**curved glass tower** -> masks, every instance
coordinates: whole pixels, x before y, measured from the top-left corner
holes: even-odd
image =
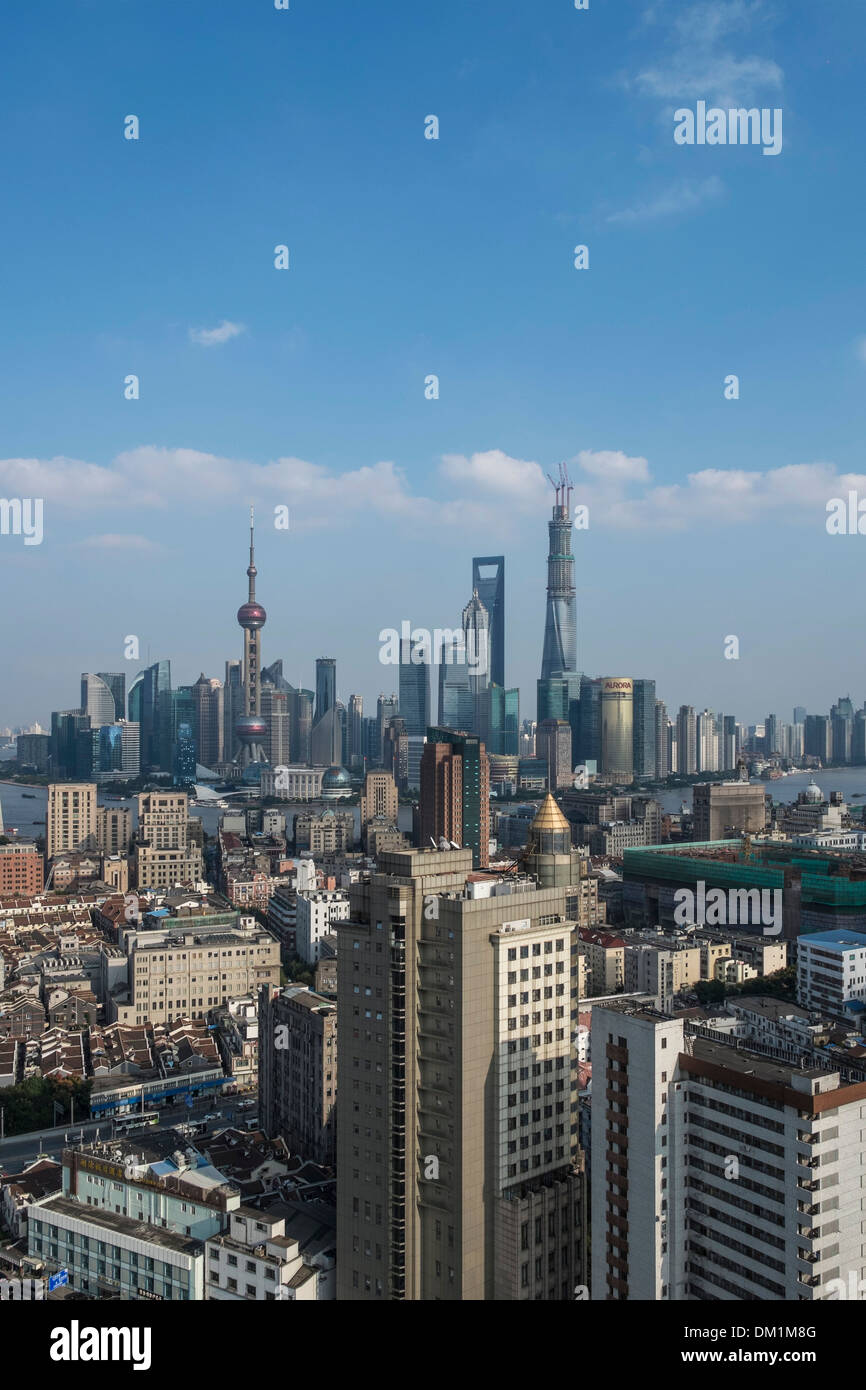
[[[541,675],[542,681],[560,672],[577,671],[576,599],[574,583],[574,559],[571,547],[571,533],[570,502],[572,487],[565,465],[560,463],[558,483],[551,478],[557,498],[548,524],[549,536],[547,603]]]

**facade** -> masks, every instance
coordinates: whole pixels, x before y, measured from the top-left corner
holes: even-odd
[[[304,988],[288,986],[282,989],[264,989],[260,995],[259,1110],[261,1122],[269,1135],[283,1138],[291,1153],[331,1168],[336,1160],[337,1004]]]
[[[473,881],[470,852],[434,849],[382,855],[380,871],[350,889],[351,919],[338,925],[338,1003],[341,1025],[338,1083],[342,1118],[338,1151],[338,1298],[346,1300],[568,1300],[583,1277],[585,1233],[583,1172],[573,1128],[570,1057],[571,925],[564,917],[565,892],[492,877]]]
[[[49,860],[58,854],[69,851],[88,851],[96,848],[96,804],[97,788],[95,783],[51,783],[48,788],[46,812],[46,858]]]

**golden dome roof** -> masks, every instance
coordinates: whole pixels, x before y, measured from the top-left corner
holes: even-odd
[[[552,793],[548,792],[537,813],[531,825],[531,830],[544,831],[560,831],[564,830],[570,832],[570,826],[554,798]]]

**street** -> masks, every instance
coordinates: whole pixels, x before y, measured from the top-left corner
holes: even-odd
[[[0,1142],[0,1178],[11,1172],[16,1172],[41,1155],[59,1159],[63,1148],[73,1141],[91,1142],[97,1139],[111,1139],[114,1125],[110,1119],[104,1118],[96,1121],[89,1120],[84,1123],[13,1136]],[[245,1119],[256,1115],[257,1092],[222,1097],[212,1094],[208,1097],[196,1099],[191,1108],[182,1102],[162,1108],[157,1125],[135,1132],[144,1135],[157,1129],[167,1129],[189,1120],[201,1120],[205,1114],[220,1112],[223,1117],[207,1126],[210,1132],[234,1121],[241,1125]],[[238,1112],[239,1102],[253,1100],[256,1105]]]

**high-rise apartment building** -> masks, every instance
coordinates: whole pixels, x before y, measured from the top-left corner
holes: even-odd
[[[428,850],[382,853],[379,872],[349,889],[352,915],[338,926],[338,1007],[341,1024],[338,1078],[341,1111],[338,1153],[338,1297],[345,1300],[568,1300],[583,1277],[585,1231],[583,1175],[575,1135],[570,1057],[571,924],[564,916],[565,891],[507,879],[473,882],[469,851]]]
[[[471,848],[476,869],[486,867],[489,861],[489,762],[483,742],[478,738],[438,727],[429,729],[421,760],[419,822],[422,845],[443,838],[458,845]]]
[[[658,779],[664,779],[670,774],[669,755],[668,724],[667,710],[663,701],[657,699],[655,703],[655,741],[656,775]]]
[[[96,848],[96,808],[97,788],[95,783],[53,783],[48,786],[46,813],[46,856],[48,860],[61,853],[92,850]]]
[[[592,1009],[592,1300],[660,1301],[810,1301],[833,1296],[831,1280],[857,1286],[866,1274],[861,1228],[861,1140],[863,1085],[844,1085],[837,1071],[795,1066],[704,1036],[685,1036],[684,1022],[626,1000]]]
[[[290,1152],[316,1163],[333,1167],[336,1155],[337,1033],[337,1005],[304,987],[290,986],[283,989],[265,988],[259,994],[259,1119],[269,1137],[282,1137]]]
[[[677,761],[676,771],[681,774],[689,775],[697,772],[697,729],[695,712],[693,707],[682,705],[679,710],[676,723]]]

